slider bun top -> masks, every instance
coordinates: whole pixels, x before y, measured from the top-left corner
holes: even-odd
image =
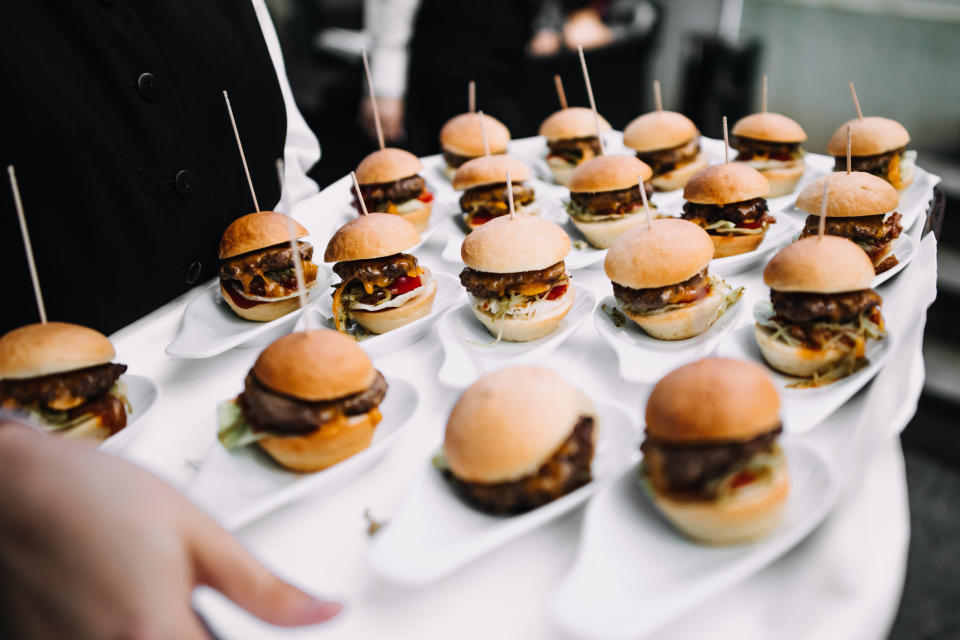
[[[461,247],[461,257],[467,266],[479,271],[491,273],[512,273],[542,270],[563,260],[572,247],[569,237],[559,225],[538,216],[527,214],[515,214],[512,218],[509,214],[497,217],[473,230],[464,240]]]
[[[422,166],[418,157],[408,151],[397,148],[385,148],[371,153],[364,158],[357,167],[355,173],[359,184],[374,184],[391,182],[418,174]]]
[[[66,372],[109,363],[115,356],[115,350],[109,339],[96,330],[74,324],[59,322],[48,322],[44,324],[32,324],[17,328],[0,337],[0,379],[24,379]]]
[[[440,142],[443,150],[462,156],[469,157],[482,156],[484,151],[481,126],[478,113],[463,113],[452,118],[444,124],[440,132]],[[510,131],[502,122],[487,114],[483,114],[485,129],[491,154],[505,153],[510,139]]]
[[[677,218],[654,219],[650,229],[643,223],[618,237],[609,249],[604,262],[604,270],[612,282],[634,289],[658,288],[683,282],[707,267],[714,254],[714,244],[708,233],[695,223]]]
[[[742,442],[770,432],[780,425],[780,401],[776,386],[763,366],[755,362],[716,358],[707,358],[682,366],[668,374],[656,384],[648,400],[645,417],[647,434],[660,440],[679,443]]]
[[[457,169],[452,181],[453,188],[457,190],[463,190],[476,187],[506,182],[506,173],[510,172],[511,182],[517,183],[531,179],[532,174],[528,166],[514,156],[500,154],[476,157],[466,162]]]
[[[598,135],[592,109],[581,107],[571,107],[560,110],[550,115],[541,125],[539,133],[549,141],[587,137]],[[608,121],[598,114],[601,133],[611,130],[611,126]]]
[[[553,455],[572,432],[581,416],[594,416],[595,410],[589,399],[559,375],[548,369],[534,366],[517,366],[500,370],[482,377],[464,392],[452,410],[446,426],[443,450],[451,471],[458,479],[471,482],[495,483],[512,481],[531,474]]]
[[[851,155],[856,156],[868,156],[880,154],[906,146],[910,142],[910,137],[906,129],[899,123],[891,119],[875,116],[862,118],[855,118],[841,125],[835,132],[828,143],[827,150],[831,156],[846,156],[846,127],[851,126]]]
[[[245,215],[233,221],[223,233],[219,247],[219,256],[221,260],[290,241],[286,214],[270,211],[261,211]],[[308,230],[295,220],[292,220],[295,238],[300,238],[309,234]]]
[[[369,388],[373,382],[376,374],[371,360],[352,337],[326,328],[287,334],[267,346],[257,359],[253,367],[253,374],[260,383],[274,391],[309,402],[333,400],[361,392]]]
[[[768,112],[764,113],[756,113],[743,117],[734,124],[731,134],[757,140],[784,143],[794,143],[806,141],[807,136],[802,127],[795,120],[777,113]]]
[[[821,210],[824,184],[829,179],[829,187],[826,216],[831,217],[849,217],[879,215],[895,210],[899,202],[897,189],[884,179],[865,172],[854,172],[848,173],[840,171],[820,178],[805,187],[798,196],[796,206],[807,213],[818,216]]]
[[[844,237],[825,235],[807,237],[785,247],[776,254],[765,267],[763,277],[764,283],[772,289],[784,292],[804,292],[828,294],[862,290],[871,288],[875,273],[872,261],[858,245]]]
[[[387,213],[373,212],[366,215],[361,215],[340,227],[330,240],[324,254],[324,262],[338,262],[378,258],[402,253],[421,242],[421,236],[413,224],[401,216]]]
[[[732,162],[708,167],[694,174],[684,188],[683,196],[687,201],[698,204],[721,205],[745,201],[766,196],[769,192],[769,182],[760,172],[746,164]]]
[[[689,142],[694,138],[699,136],[700,132],[692,121],[681,113],[670,111],[654,111],[639,116],[629,123],[623,133],[623,144],[639,152],[649,152],[663,150],[681,146]]]
[[[613,154],[594,157],[578,166],[572,173],[567,186],[571,192],[580,193],[593,193],[626,189],[639,186],[638,181],[641,177],[645,182],[652,177],[652,169],[645,163],[634,156],[618,154]]]

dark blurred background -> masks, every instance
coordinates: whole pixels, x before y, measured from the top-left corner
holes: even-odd
[[[846,83],[854,80],[865,114],[893,117],[906,126],[923,167],[941,176],[947,211],[939,248],[938,298],[928,315],[924,349],[927,378],[917,414],[903,436],[911,501],[912,535],[907,580],[900,612],[892,633],[893,638],[960,637],[960,435],[960,339],[955,323],[960,314],[960,227],[949,218],[960,208],[960,4],[949,0],[739,0],[677,0],[673,1],[607,0],[599,2],[445,2],[465,14],[451,21],[450,30],[475,28],[481,35],[450,51],[451,59],[528,34],[522,54],[508,71],[517,90],[504,97],[480,85],[477,104],[500,104],[502,113],[487,109],[507,122],[515,138],[534,135],[541,120],[558,108],[551,75],[562,74],[570,105],[588,105],[574,46],[583,37],[599,110],[618,129],[653,105],[650,87],[654,77],[662,82],[665,108],[686,112],[707,136],[719,137],[721,114],[732,121],[758,108],[760,76],[769,73],[769,108],[797,119],[809,133],[808,150],[822,153],[835,127],[855,115]],[[358,123],[358,108],[365,92],[360,49],[370,43],[364,34],[363,0],[267,0],[279,33],[293,90],[301,111],[320,140],[323,156],[312,174],[322,188],[351,170],[376,144]],[[442,71],[436,71],[436,100],[445,118],[466,110],[466,86],[455,87],[464,96],[458,107],[448,106]],[[435,130],[404,145],[421,155],[439,152]],[[568,22],[571,11],[590,11],[600,24],[574,33]],[[438,5],[438,23],[447,19]],[[529,14],[532,24],[518,24]]]

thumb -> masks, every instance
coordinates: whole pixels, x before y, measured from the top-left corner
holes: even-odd
[[[340,603],[316,599],[277,577],[247,552],[237,540],[213,521],[209,519],[205,525],[198,528],[191,542],[194,570],[197,582],[215,589],[252,614],[268,623],[284,626],[297,626],[314,624],[328,620],[337,614],[342,608]]]

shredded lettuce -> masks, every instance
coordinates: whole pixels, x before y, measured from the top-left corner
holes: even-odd
[[[721,291],[725,290],[724,297],[717,315],[717,320],[721,317],[740,300],[744,291],[743,285],[734,289],[730,287],[730,285],[723,280],[720,280]]]
[[[69,417],[70,410],[59,411],[50,409],[37,404],[33,404],[22,408],[28,419],[49,431],[57,432],[68,430],[92,418],[93,413],[83,413],[72,418]],[[108,393],[117,397],[121,400],[128,414],[134,411],[126,395],[126,386],[121,380],[117,380],[111,388]]]
[[[643,210],[642,204],[638,204],[631,210],[626,212],[613,214],[597,215],[591,213],[572,200],[566,202],[566,210],[569,215],[579,221],[584,222],[595,222],[620,219],[627,215],[633,215]],[[652,212],[656,211],[657,207],[652,201],[648,203]]]
[[[623,312],[616,307],[609,307],[605,304],[601,304],[601,310],[609,316],[616,327],[621,328],[627,324],[627,318]]]
[[[223,446],[228,450],[232,450],[244,447],[270,435],[270,433],[262,431],[255,431],[250,423],[245,419],[241,410],[234,399],[219,404],[217,408],[218,438]]]
[[[708,231],[712,231],[717,234],[744,235],[755,235],[764,233],[767,229],[768,223],[763,223],[761,227],[755,229],[741,228],[736,226],[733,222],[726,220],[719,220],[709,224],[704,228]]]
[[[442,471],[440,472],[449,470],[449,464],[442,450],[438,450],[432,458],[431,463],[437,470]]]

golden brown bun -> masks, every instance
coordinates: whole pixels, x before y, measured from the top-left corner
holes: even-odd
[[[690,162],[682,165],[673,170],[650,179],[651,185],[658,191],[670,191],[683,188],[693,175],[708,166],[708,159],[702,151]]]
[[[59,322],[48,322],[44,324],[32,324],[17,328],[0,337],[0,379],[25,379],[76,370],[108,363],[115,357],[115,351],[111,342],[101,333],[93,329],[74,324]]]
[[[558,306],[548,314],[540,314],[530,318],[515,318],[508,316],[498,318],[471,305],[472,310],[475,316],[493,336],[500,335],[503,341],[514,342],[523,342],[535,340],[550,334],[555,330],[572,307],[575,300],[575,291],[573,285],[569,285],[564,295],[557,299]]]
[[[715,248],[714,258],[721,258],[745,253],[755,250],[761,243],[765,236],[765,232],[760,234],[740,235],[709,235]]]
[[[794,190],[805,172],[806,168],[806,164],[801,158],[792,162],[787,166],[773,168],[761,169],[760,172],[767,180],[770,186],[770,190],[766,197],[773,198],[789,194]]]
[[[324,256],[324,262],[337,262],[384,257],[403,252],[421,242],[421,238],[414,224],[403,217],[393,214],[373,212],[366,215],[362,215],[348,222],[338,229],[327,245]]]
[[[620,309],[624,314],[636,323],[649,335],[660,340],[681,340],[693,337],[704,332],[715,322],[720,308],[723,302],[725,293],[715,286],[707,296],[698,301],[677,309],[650,315],[635,314],[625,309]]]
[[[655,111],[641,115],[630,122],[624,130],[623,139],[624,145],[640,152],[649,152],[667,149],[680,146],[699,136],[699,131],[691,120],[682,114],[671,111]]]
[[[637,186],[639,180],[648,181],[652,175],[652,171],[648,165],[634,156],[614,154],[594,157],[578,166],[573,172],[567,185],[571,192],[578,193],[592,193],[625,189]]]
[[[807,237],[788,245],[776,253],[766,266],[763,275],[764,283],[774,290],[788,292],[838,293],[867,289],[871,287],[875,274],[872,262],[863,250],[855,243],[844,237],[827,235]]]
[[[906,146],[910,140],[909,133],[899,122],[883,117],[871,116],[860,119],[855,118],[841,125],[835,132],[828,143],[827,150],[830,155],[846,157],[846,128],[850,125],[851,133],[851,156],[868,156],[880,154]]]
[[[461,257],[466,265],[476,270],[491,273],[511,273],[540,270],[564,260],[571,247],[569,236],[559,225],[537,216],[517,214],[513,217],[506,215],[495,218],[471,231],[461,244]]]
[[[613,245],[618,238],[626,232],[639,226],[646,226],[646,216],[645,212],[640,212],[626,215],[620,218],[606,221],[584,222],[571,217],[571,222],[583,235],[591,246],[600,249],[606,249]]]
[[[532,174],[529,168],[523,162],[512,156],[500,154],[474,158],[466,162],[457,169],[452,181],[453,188],[457,190],[463,190],[485,185],[502,183],[506,183],[506,174],[510,172],[511,182],[516,183],[532,179]]]
[[[755,338],[765,361],[774,369],[788,375],[805,378],[821,371],[840,360],[848,356],[855,347],[839,343],[835,346],[823,349],[810,349],[803,347],[793,347],[779,340],[773,339],[773,330],[757,324],[755,328]]]
[[[310,472],[323,470],[344,460],[367,448],[371,443],[375,429],[381,418],[379,410],[376,408],[367,413],[324,424],[320,429],[306,436],[272,436],[261,439],[256,443],[277,462],[282,466],[293,471]]]
[[[476,157],[484,155],[484,151],[479,113],[464,113],[454,117],[445,123],[440,132],[440,144],[444,150],[465,157]],[[483,114],[485,129],[488,143],[491,154],[505,154],[510,138],[510,130],[498,120],[487,114]]]
[[[700,204],[721,205],[744,201],[766,196],[769,191],[769,184],[764,176],[755,169],[740,163],[732,162],[708,167],[700,171],[690,178],[684,189],[683,196],[687,201]]]
[[[604,262],[605,273],[611,281],[633,289],[659,288],[683,282],[695,275],[708,265],[713,256],[714,248],[709,236],[699,225],[679,218],[667,218],[654,220],[651,228],[647,229],[644,214],[633,214],[644,221],[643,225],[624,234],[610,247]]]
[[[350,316],[368,331],[375,334],[383,334],[426,316],[431,313],[437,289],[437,283],[432,278],[426,285],[424,292],[401,306],[378,311],[349,310]]]
[[[308,401],[321,401],[337,399],[369,389],[374,380],[376,372],[370,359],[353,338],[333,330],[317,329],[304,332],[295,332],[282,337],[267,346],[257,359],[252,370],[258,381],[274,391]]]
[[[429,226],[429,222],[432,211],[432,202],[424,204],[419,208],[408,213],[404,213],[394,214],[412,223],[418,232],[424,232]]]
[[[645,412],[646,432],[653,437],[667,442],[688,443],[727,441],[745,442],[771,431],[779,426],[780,401],[777,387],[764,367],[754,362],[721,358],[707,358],[682,366],[669,373],[657,383],[648,399]]]
[[[786,143],[796,143],[805,141],[807,136],[802,127],[794,120],[781,114],[769,112],[751,114],[742,118],[735,123],[731,132],[734,135],[764,141]]]
[[[290,241],[287,223],[287,216],[281,213],[270,211],[262,211],[245,215],[233,221],[223,233],[219,247],[219,256],[221,260]],[[296,221],[292,219],[295,237],[300,238],[309,234],[308,230]]]
[[[769,483],[755,483],[736,491],[730,499],[715,501],[677,501],[653,491],[653,501],[660,512],[679,530],[692,539],[709,544],[720,545],[742,544],[758,540],[772,532],[780,521],[789,493],[789,475],[787,467],[784,463],[778,469]]]
[[[581,416],[595,416],[595,410],[590,400],[561,376],[548,369],[535,366],[516,366],[499,370],[482,377],[465,391],[452,409],[446,426],[443,450],[451,471],[457,478],[470,482],[495,483],[515,480],[531,474],[556,452],[571,434]]]
[[[829,181],[826,217],[849,217],[885,214],[896,209],[899,203],[898,191],[886,180],[865,172],[835,172],[818,179],[805,187],[798,197],[796,203],[797,208],[810,214],[820,216],[825,181]]]
[[[385,148],[373,152],[366,156],[357,167],[355,172],[358,184],[372,184],[392,182],[418,174],[422,167],[419,158],[408,151],[397,148]]]
[[[581,107],[572,107],[560,110],[550,115],[540,126],[539,135],[543,136],[549,141],[587,137],[597,135],[596,124],[592,109]],[[601,134],[611,130],[611,126],[607,120],[598,115]]]
[[[273,302],[264,302],[249,308],[243,308],[235,304],[232,298],[227,292],[223,281],[220,280],[220,292],[223,299],[235,314],[244,319],[257,322],[268,322],[284,316],[298,309],[300,305],[299,296],[290,297]],[[316,283],[314,282],[307,286],[309,292]]]

